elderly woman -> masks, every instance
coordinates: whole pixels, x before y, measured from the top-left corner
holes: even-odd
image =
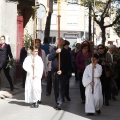
[[[82,100],[82,103],[85,103],[85,89],[82,83],[83,72],[84,72],[86,65],[86,61],[89,57],[90,59],[92,55],[89,48],[88,44],[84,43],[82,44],[81,45],[81,51],[77,54],[76,59],[76,66],[79,73],[80,88],[80,92]]]
[[[119,69],[120,67],[119,62],[120,60],[118,55],[116,51],[116,46],[114,45],[110,45],[108,48],[109,53],[108,51],[109,55],[110,53],[111,59],[112,63],[111,61],[112,67],[111,65],[112,70],[111,83],[111,92],[112,98],[115,102],[116,101],[116,97],[115,97],[118,93],[117,88],[118,90],[117,86],[117,82],[119,74]]]

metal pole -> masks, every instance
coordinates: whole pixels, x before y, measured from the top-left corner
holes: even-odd
[[[61,18],[60,13],[60,4],[61,0],[57,0],[58,6],[58,48],[60,48],[60,16]],[[60,52],[58,55],[58,72],[60,69]]]
[[[94,35],[95,31],[94,27],[95,21],[94,23],[95,16],[94,12],[95,14],[95,0],[94,0],[93,11],[93,46],[92,50],[93,48],[92,53],[92,59],[94,56]],[[94,83],[94,68],[92,66],[92,80]],[[92,94],[94,94],[94,87],[92,87]],[[94,62],[94,61],[93,60],[93,62]]]

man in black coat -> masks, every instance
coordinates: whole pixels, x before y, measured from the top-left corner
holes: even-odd
[[[12,56],[10,45],[6,44],[5,41],[5,36],[4,35],[0,37],[0,73],[3,68],[3,70],[5,75],[10,85],[10,90],[13,91],[14,89],[14,88],[11,77],[9,73],[10,68],[8,67],[7,66],[7,65],[10,57],[12,60],[13,56],[13,54]]]
[[[55,98],[56,104],[56,108],[57,110],[61,110],[62,108],[63,101],[65,93],[65,85],[67,80],[67,76],[70,69],[71,60],[70,53],[70,52],[63,47],[65,43],[64,42],[63,38],[60,38],[59,45],[60,43],[60,48],[59,48],[55,51],[56,50],[52,49],[48,57],[48,60],[51,61],[52,61],[52,75],[53,85]],[[58,53],[60,53],[60,69],[58,72]]]

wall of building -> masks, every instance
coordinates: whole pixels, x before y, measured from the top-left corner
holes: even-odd
[[[44,17],[42,18],[38,18],[37,16],[37,21],[36,32],[37,30],[36,34],[37,32],[37,38],[41,39],[42,41],[44,38],[44,33],[46,21],[47,13],[46,13]],[[26,34],[26,29],[30,35],[31,34],[34,39],[34,22],[32,18],[32,16],[29,20],[29,21],[26,26],[25,29],[24,34]],[[39,0],[38,0],[39,4],[41,4],[45,6],[47,12],[48,12],[49,8],[48,10],[48,0],[41,0],[43,1]]]
[[[15,58],[16,52],[16,46],[17,30],[17,4],[11,3],[6,3],[5,0],[0,0],[0,35],[5,35],[6,37],[6,42],[10,44],[12,49],[12,52]]]
[[[61,37],[62,37],[70,41],[72,45],[75,41],[77,42],[81,42],[81,38],[82,40],[85,33],[86,34],[88,33],[88,12],[85,7],[81,6],[77,4],[68,4],[65,2],[61,2],[60,13],[61,17],[60,18],[60,27]],[[58,12],[58,7],[56,3],[54,3],[53,6],[53,12],[51,22],[51,29],[50,36],[53,37],[51,36],[56,36],[57,39],[58,33],[57,35],[58,31],[57,33],[58,27],[58,16],[57,18]],[[87,39],[87,34],[86,36],[85,34],[85,39]]]
[[[6,43],[10,44],[11,48],[14,58],[16,57],[16,46],[17,30],[17,4],[11,3],[6,3],[5,0],[0,0],[0,36],[3,35],[7,36],[6,37]],[[9,86],[8,82],[5,77],[3,73],[3,71],[0,76],[1,81],[3,87],[5,84],[5,86]],[[12,77],[13,82],[15,82],[15,68],[12,68],[10,71],[10,73]]]

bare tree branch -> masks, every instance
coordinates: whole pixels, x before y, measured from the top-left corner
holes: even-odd
[[[117,24],[115,23],[119,20],[120,16],[120,15],[118,16],[117,16],[115,20],[114,20],[112,24],[106,25],[105,28],[110,27],[111,27],[115,24]]]
[[[101,16],[101,18],[105,18],[105,15],[110,8],[109,7],[109,6],[111,2],[111,0],[108,0],[107,4],[106,2],[106,6]]]

